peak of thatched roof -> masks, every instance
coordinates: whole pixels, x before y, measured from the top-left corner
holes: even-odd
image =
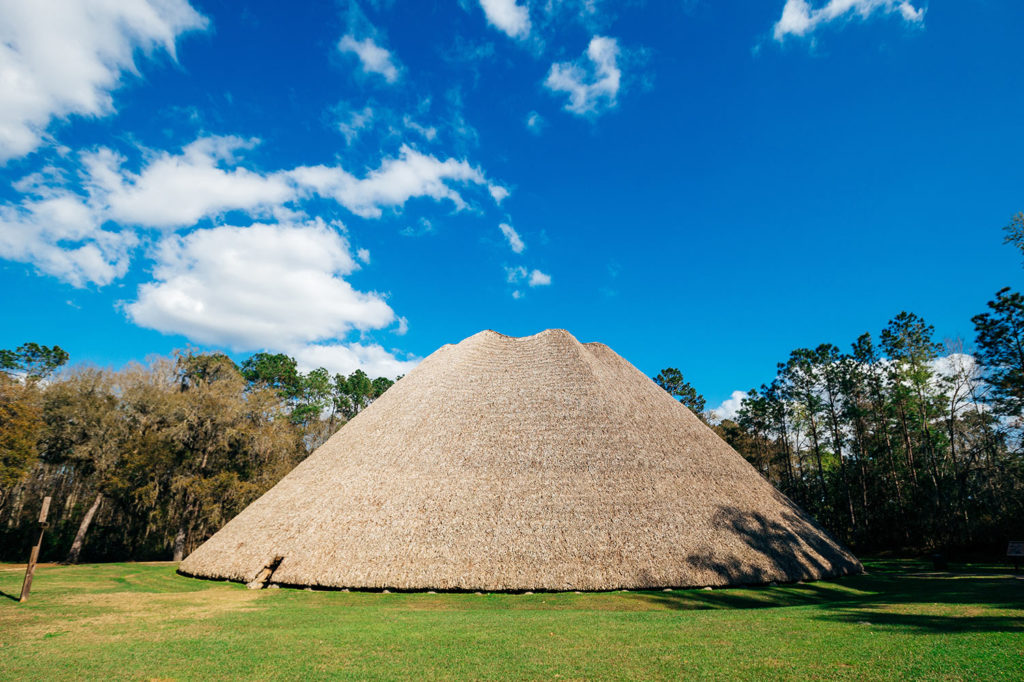
[[[598,343],[581,344],[566,330],[550,330],[519,339],[488,330],[437,350],[277,484],[188,557],[179,568],[184,574],[249,582],[259,575],[273,583],[358,588],[501,590],[589,590],[717,585],[815,579],[861,571],[860,563],[696,417],[610,348]]]

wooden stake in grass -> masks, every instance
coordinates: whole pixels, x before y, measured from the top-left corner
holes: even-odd
[[[47,527],[46,521],[52,497],[46,496],[43,501],[39,517],[40,531],[38,540],[31,552],[20,597],[20,602],[26,602],[29,595],[35,569],[41,547],[44,532]]]

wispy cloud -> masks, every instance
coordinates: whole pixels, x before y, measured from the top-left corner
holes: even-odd
[[[773,36],[776,41],[783,42],[788,36],[801,37],[808,35],[823,25],[833,22],[858,17],[864,20],[873,14],[898,14],[908,23],[919,24],[923,22],[925,10],[914,6],[907,0],[831,0],[815,10],[807,0],[787,0],[780,18],[774,27]]]
[[[505,267],[507,284],[520,285],[524,284],[530,287],[549,286],[552,282],[552,277],[538,269],[528,270],[525,266]],[[522,295],[521,291],[513,291],[513,297],[519,299]]]
[[[510,191],[506,187],[492,183],[488,185],[488,190],[496,204],[500,204],[510,195]]]
[[[537,111],[530,111],[525,120],[525,125],[529,131],[535,134],[541,134],[546,123],[542,116]]]
[[[520,236],[512,226],[503,222],[499,227],[499,228],[509,245],[512,251],[517,254],[522,253],[525,248],[525,244]]]
[[[617,63],[620,50],[616,39],[595,35],[591,40],[585,54],[585,58],[574,62],[562,62],[553,64],[544,83],[545,87],[556,93],[564,93],[569,96],[564,108],[572,113],[582,116],[596,115],[616,106],[618,93],[621,85],[622,73]]]
[[[374,120],[374,111],[372,107],[366,106],[358,110],[349,108],[344,105],[338,105],[337,112],[339,117],[336,124],[338,130],[344,137],[348,145],[352,145],[362,132],[369,128],[372,124]]]
[[[389,83],[394,83],[398,81],[400,72],[390,51],[377,44],[371,36],[358,41],[351,33],[342,37],[337,46],[340,52],[354,54],[360,62],[364,72],[381,75]]]
[[[522,266],[517,266],[513,267],[505,267],[506,275],[506,280],[508,283],[513,284],[520,282],[526,278],[528,274],[528,272],[526,268]]]
[[[488,182],[482,171],[464,160],[442,159],[425,154],[403,145],[397,158],[384,159],[378,168],[359,178],[339,166],[323,166],[301,167],[290,171],[289,175],[300,187],[336,201],[358,216],[371,218],[381,217],[383,208],[399,206],[414,197],[428,197],[437,201],[448,200],[459,209],[466,208],[466,202],[451,184],[472,184],[488,186]]]
[[[133,231],[115,228],[105,229],[96,214],[86,204],[84,198],[63,189],[54,189],[45,196],[25,198],[20,204],[0,206],[0,258],[31,264],[40,272],[57,278],[79,288],[92,284],[104,286],[125,275],[129,267],[131,254],[138,241]]]
[[[160,49],[175,58],[175,41],[185,32],[207,28],[208,21],[185,0],[120,0],[116,2],[64,2],[59,4],[36,2],[0,2],[0,163],[27,154],[39,146],[52,119],[71,115],[100,116],[114,112],[112,93],[120,84],[122,74],[137,72],[134,57],[137,50],[150,55]]]

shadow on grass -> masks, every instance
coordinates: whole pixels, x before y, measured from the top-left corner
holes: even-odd
[[[829,536],[811,517],[781,494],[775,494],[783,513],[772,517],[731,506],[720,506],[711,522],[726,541],[704,553],[691,553],[680,558],[696,575],[718,576],[732,585],[762,585],[775,581],[792,585],[754,590],[691,591],[673,593],[639,592],[638,597],[668,608],[688,609],[701,608],[758,608],[812,604],[848,598],[844,588],[828,587],[828,583],[806,584],[800,582],[863,574],[863,568],[857,559]],[[736,538],[742,544],[736,548]]]
[[[910,560],[880,560],[868,563],[869,573],[864,574],[858,561],[836,544],[810,517],[783,498],[788,510],[780,520],[723,506],[715,516],[715,525],[743,540],[745,551],[730,555],[719,550],[711,556],[689,555],[685,560],[690,566],[726,576],[733,584],[762,584],[755,588],[635,592],[630,597],[671,609],[744,609],[807,606],[821,611],[817,618],[828,621],[872,625],[915,632],[1024,632],[1024,582],[997,567],[964,566],[960,572],[934,572],[930,563]],[[1023,610],[1020,615],[989,614],[988,609]],[[914,612],[940,606],[943,614]],[[762,586],[771,579],[790,584]],[[829,578],[811,583],[798,582],[821,577]]]
[[[20,602],[20,596],[17,597],[13,595],[7,593],[2,590],[0,590],[0,597],[5,597],[11,600],[16,602]]]
[[[681,610],[775,608],[786,607],[811,607],[821,612],[815,618],[825,621],[852,624],[862,624],[920,633],[995,632],[1024,632],[1024,581],[999,573],[980,573],[971,566],[966,576],[955,573],[923,574],[913,572],[916,567],[911,561],[903,573],[897,571],[898,562],[892,562],[884,572],[808,584],[751,588],[731,588],[711,591],[687,590],[669,593],[655,592],[636,592],[629,596],[666,608]],[[918,608],[943,607],[955,615],[914,613]],[[1018,615],[988,615],[988,609],[1020,611]]]
[[[836,587],[830,582],[824,581],[821,583],[786,586],[766,586],[749,588],[733,587],[710,591],[698,590],[681,590],[670,593],[642,591],[632,592],[633,597],[667,608],[682,610],[779,608],[779,607],[802,606],[851,601],[857,598],[856,593],[850,593]]]
[[[973,615],[953,616],[926,614],[894,613],[867,609],[839,610],[839,612],[820,617],[820,620],[853,624],[868,625],[890,629],[921,633],[1005,632],[1024,632],[1024,614],[1005,616],[987,616]]]

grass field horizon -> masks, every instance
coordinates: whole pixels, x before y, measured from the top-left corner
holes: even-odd
[[[250,590],[237,583],[199,580],[178,575],[172,562],[95,564],[39,567],[29,603],[18,604],[23,566],[0,563],[0,679],[299,679],[318,677],[365,679],[595,679],[600,678],[1009,680],[1024,677],[1024,578],[997,564],[954,564],[949,572],[936,572],[921,561],[878,559],[864,562],[869,573],[835,580],[762,587],[697,590],[515,594],[348,592],[292,589]]]

